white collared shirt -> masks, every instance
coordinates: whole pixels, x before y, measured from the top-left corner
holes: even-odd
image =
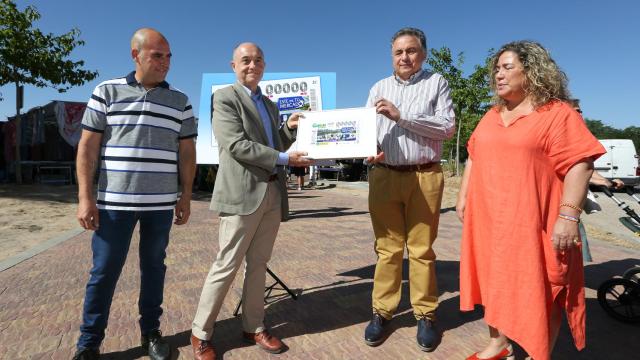
[[[367,103],[368,107],[374,106],[376,101],[383,98],[393,103],[401,113],[400,119],[396,123],[382,115],[377,115],[378,145],[385,154],[384,162],[390,165],[401,165],[420,164],[440,161],[443,141],[451,137],[455,131],[455,117],[448,82],[439,74],[421,70],[405,81],[394,75],[378,81],[370,91]]]

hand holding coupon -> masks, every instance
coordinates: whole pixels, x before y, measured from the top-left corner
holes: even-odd
[[[383,162],[385,157],[384,152],[380,151],[377,155],[373,156],[370,156],[366,158],[366,162],[369,164],[373,164],[381,162]]]
[[[313,165],[313,159],[309,158],[307,152],[303,151],[290,151],[289,154],[289,166],[304,167],[308,166]],[[287,119],[286,126],[290,129],[294,129],[298,128],[299,123],[300,119],[305,117],[303,113],[298,112],[293,114]]]
[[[299,112],[293,114],[287,119],[287,123],[286,124],[289,129],[295,129],[298,127],[300,118],[304,118],[304,114]]]
[[[291,151],[293,152],[289,152],[289,161],[288,165],[291,166],[302,167],[306,167],[312,165],[313,165],[313,159],[310,158],[306,156],[308,152],[298,151]]]
[[[400,112],[396,106],[390,101],[380,97],[378,97],[375,103],[376,113],[383,115],[389,119],[396,122],[400,119]]]

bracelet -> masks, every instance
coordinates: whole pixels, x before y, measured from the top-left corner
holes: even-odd
[[[581,213],[583,210],[579,207],[569,203],[563,203],[558,206],[560,207],[568,207],[576,210]]]
[[[578,223],[580,222],[580,219],[572,216],[560,213],[558,216],[559,218],[570,221]]]

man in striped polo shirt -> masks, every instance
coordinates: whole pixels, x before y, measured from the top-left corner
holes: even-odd
[[[169,359],[171,349],[161,336],[159,319],[162,313],[163,290],[166,267],[164,261],[175,208],[175,224],[182,225],[188,221],[195,168],[195,146],[196,126],[190,103],[186,95],[169,85],[165,80],[170,64],[171,53],[169,43],[163,35],[152,29],[144,28],[135,32],[131,41],[131,54],[137,69],[125,77],[105,81],[95,88],[83,117],[83,132],[78,148],[77,165],[79,192],[78,220],[85,229],[95,231],[92,238],[93,264],[86,290],[82,321],[75,359],[97,359],[107,324],[111,302],[118,278],[126,259],[134,227],[140,223],[140,242],[139,246],[141,285],[138,304],[140,316],[141,344],[152,359]],[[94,194],[93,181],[96,168],[100,171],[97,199]],[[178,176],[183,190],[178,195]]]
[[[451,137],[455,129],[454,114],[448,83],[441,75],[423,70],[422,65],[427,57],[426,37],[420,29],[405,28],[398,31],[392,38],[392,58],[394,74],[376,83],[370,91],[366,106],[375,106],[378,114],[377,121],[378,145],[381,151],[378,155],[367,160],[376,166],[370,173],[369,206],[373,228],[376,237],[375,250],[378,257],[375,273],[372,297],[373,317],[365,331],[365,342],[372,346],[379,345],[385,339],[384,328],[398,307],[401,295],[403,252],[406,245],[409,259],[410,298],[414,315],[418,322],[417,331],[417,342],[422,351],[433,351],[441,338],[434,326],[435,313],[438,303],[438,292],[435,273],[435,255],[432,245],[436,237],[443,189],[443,174],[439,164],[443,140]]]

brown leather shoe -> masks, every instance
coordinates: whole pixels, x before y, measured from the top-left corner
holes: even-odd
[[[192,333],[191,338],[191,343],[193,347],[194,357],[195,360],[215,360],[216,356],[215,351],[211,342],[207,340],[202,340],[196,337]]]
[[[281,353],[284,349],[284,344],[277,338],[269,334],[267,330],[263,330],[262,332],[256,333],[251,333],[243,332],[243,337],[244,341],[249,343],[258,345],[259,347],[268,352],[274,354]]]

